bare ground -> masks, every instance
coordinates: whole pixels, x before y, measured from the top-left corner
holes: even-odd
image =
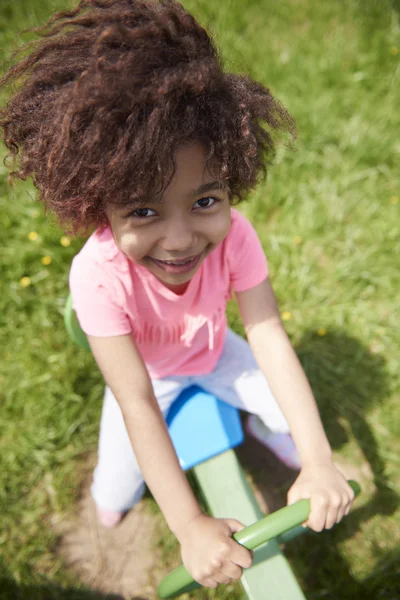
[[[118,594],[123,600],[153,600],[157,598],[156,591],[158,583],[167,572],[165,561],[157,541],[166,533],[166,526],[160,514],[154,514],[146,500],[139,503],[114,530],[105,529],[97,523],[94,505],[89,493],[90,479],[84,485],[76,516],[68,521],[63,521],[60,533],[59,553],[72,572],[84,583],[92,589],[105,593]],[[238,450],[239,459],[249,475],[262,510],[267,513],[274,511],[285,505],[287,491],[298,473],[288,469],[276,460],[270,453],[254,440],[247,440]],[[371,473],[365,466],[358,468],[338,460],[338,465],[346,476],[371,485]]]

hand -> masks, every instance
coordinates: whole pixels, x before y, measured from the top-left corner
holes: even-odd
[[[243,529],[244,525],[233,519],[217,519],[201,514],[188,523],[178,535],[181,546],[182,562],[195,581],[206,587],[214,588],[221,583],[227,584],[232,580],[241,579],[242,569],[250,567],[252,563],[252,553],[232,539],[232,534]]]
[[[307,521],[304,525],[318,532],[322,531],[324,528],[329,529],[349,513],[354,497],[354,493],[341,473],[336,467],[333,462],[329,461],[327,463],[304,466],[295,482],[288,492],[288,504],[292,504],[298,500],[306,498],[310,499],[311,508],[309,517]]]

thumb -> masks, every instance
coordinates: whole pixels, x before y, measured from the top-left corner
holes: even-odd
[[[226,524],[227,524],[230,529],[232,534],[237,532],[243,530],[246,526],[238,521],[237,520],[228,518],[229,519],[225,519]]]
[[[296,491],[298,490],[289,490],[287,497],[287,505],[289,506],[295,503],[301,499],[301,495]]]
[[[294,485],[294,489],[293,486],[289,491],[287,497],[287,504],[288,506],[292,505],[301,500],[305,498],[309,498],[310,497],[299,492],[297,488]],[[307,526],[307,522],[309,521],[304,521],[301,525],[306,528]]]

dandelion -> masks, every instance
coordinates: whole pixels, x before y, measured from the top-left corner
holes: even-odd
[[[302,243],[302,237],[298,235],[294,237],[294,242],[297,246],[298,245]]]
[[[37,241],[39,237],[38,233],[34,231],[31,231],[28,235],[28,239],[31,241]]]
[[[394,57],[395,56],[399,53],[399,49],[397,47],[393,46],[390,51],[390,55],[391,53]]]
[[[66,236],[62,236],[60,239],[60,244],[64,247],[69,247],[71,243],[70,239]]]
[[[19,282],[21,286],[22,287],[26,288],[27,287],[31,284],[31,279],[29,277],[25,276],[21,278]]]
[[[327,334],[327,330],[324,328],[322,327],[317,330],[317,334],[322,337],[326,335]]]
[[[281,316],[283,321],[287,321],[291,319],[292,319],[292,313],[288,311],[285,311],[281,313]]]
[[[43,256],[41,260],[42,264],[46,266],[51,264],[52,260],[51,256]]]
[[[384,350],[384,346],[382,342],[380,340],[374,339],[369,345],[369,350],[371,354],[378,354]]]
[[[399,201],[399,197],[394,195],[390,197],[390,203],[394,205],[398,203]]]

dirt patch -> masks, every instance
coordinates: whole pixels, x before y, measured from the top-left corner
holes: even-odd
[[[156,598],[156,589],[160,576],[160,556],[157,548],[162,516],[151,513],[144,500],[128,513],[120,525],[112,529],[107,529],[98,524],[94,504],[89,492],[90,482],[86,482],[82,490],[82,495],[75,518],[63,522],[59,530],[61,536],[58,551],[68,568],[84,583],[90,588],[99,592],[117,594],[121,599],[132,600],[152,600]]]
[[[161,538],[166,535],[166,525],[161,514],[155,514],[150,508],[147,500],[142,501],[130,512],[119,526],[113,529],[106,529],[97,523],[94,504],[89,491],[91,475],[83,487],[76,517],[56,528],[60,536],[59,553],[72,572],[91,589],[106,593],[116,594],[125,600],[156,600],[157,584],[169,570],[165,565],[172,556],[170,551],[168,556],[157,545]],[[285,467],[267,450],[255,440],[247,439],[237,451],[240,462],[249,475],[257,499],[263,512],[267,513],[275,511],[285,505],[287,491],[297,477],[297,473]],[[339,457],[335,461],[347,478],[355,479],[368,487],[372,485],[372,474],[367,464],[357,467],[346,463]]]

